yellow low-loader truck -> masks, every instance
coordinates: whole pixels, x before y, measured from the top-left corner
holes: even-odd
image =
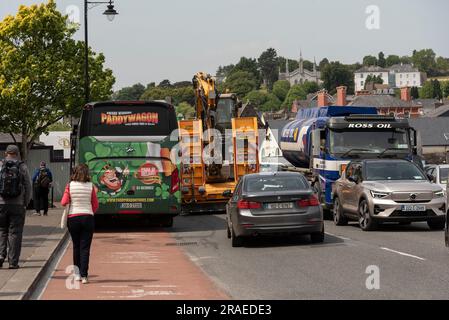
[[[184,213],[218,212],[225,210],[225,206],[233,192],[241,176],[246,174],[259,172],[258,146],[259,142],[257,117],[238,117],[238,110],[241,105],[234,94],[219,94],[216,89],[214,80],[210,75],[200,72],[193,77],[193,84],[195,92],[195,103],[196,115],[194,120],[179,120],[181,156],[181,177],[182,207]]]

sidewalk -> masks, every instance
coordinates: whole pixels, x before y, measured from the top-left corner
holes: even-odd
[[[63,209],[57,208],[55,209],[49,209],[49,216],[32,216],[33,211],[29,210],[26,215],[22,250],[19,264],[21,268],[17,270],[9,270],[7,260],[3,265],[3,269],[0,269],[0,300],[18,300],[27,299],[34,287],[37,280],[44,270],[47,263],[51,258],[56,250],[63,242],[65,231],[60,228],[60,222]]]
[[[95,232],[92,246],[89,276],[90,283],[83,285],[78,282],[74,283],[73,278],[66,274],[66,268],[72,264],[72,246],[70,245],[62,258],[40,299],[47,300],[138,300],[149,299],[160,300],[165,299],[176,300],[180,299],[185,300],[216,300],[229,299],[186,255],[170,233],[157,229],[141,230],[121,230]]]

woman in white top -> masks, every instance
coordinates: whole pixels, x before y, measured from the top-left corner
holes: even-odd
[[[68,216],[67,225],[72,239],[73,247],[73,264],[77,267],[76,280],[88,283],[88,272],[90,251],[94,230],[94,214],[98,208],[98,200],[96,194],[96,187],[92,184],[87,165],[81,164],[76,167],[71,177],[71,181],[66,187],[61,203],[62,206],[70,205]]]

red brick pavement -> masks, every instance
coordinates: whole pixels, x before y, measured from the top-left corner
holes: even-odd
[[[174,245],[177,241],[167,232],[135,232],[131,233],[121,232],[103,233],[95,233],[92,248],[89,275],[89,284],[82,285],[73,281],[71,276],[65,273],[67,267],[72,264],[71,244],[66,251],[41,298],[45,300],[88,300],[111,299],[125,300],[138,299],[159,300],[163,299],[176,300],[180,299],[185,300],[206,300],[229,299],[227,295],[216,287],[214,283],[186,256],[181,247]]]

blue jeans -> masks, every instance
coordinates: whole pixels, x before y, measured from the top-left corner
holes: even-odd
[[[87,277],[89,265],[90,251],[94,230],[94,217],[91,215],[86,215],[84,216],[79,216],[68,218],[67,226],[72,239],[73,247],[73,264],[79,269],[81,277]]]

